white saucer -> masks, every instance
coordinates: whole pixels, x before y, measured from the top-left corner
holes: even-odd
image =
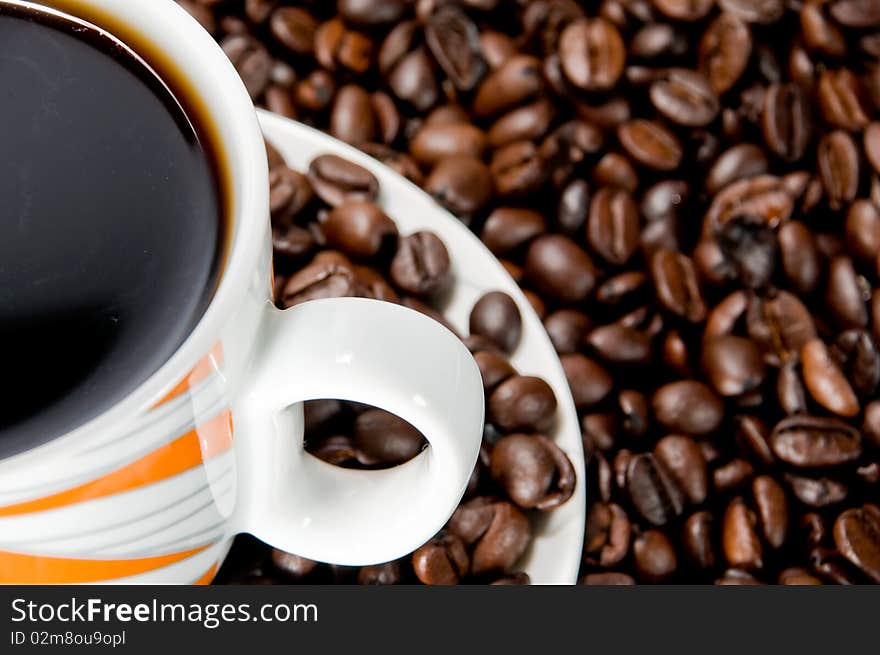
[[[568,455],[576,470],[578,483],[573,496],[564,506],[535,518],[536,535],[518,570],[526,571],[534,584],[572,584],[576,582],[582,549],[585,515],[585,468],[579,422],[560,362],[540,320],[519,288],[498,261],[475,235],[418,187],[371,157],[340,141],[312,128],[268,112],[259,111],[259,118],[265,134],[292,168],[305,172],[314,156],[330,153],[346,158],[370,170],[379,180],[381,191],[379,202],[404,235],[427,228],[442,238],[450,252],[456,282],[443,311],[450,323],[462,334],[468,334],[468,319],[470,311],[477,299],[490,290],[503,290],[517,301],[523,320],[522,341],[510,360],[520,373],[540,376],[554,388],[559,404],[556,430],[550,435]]]

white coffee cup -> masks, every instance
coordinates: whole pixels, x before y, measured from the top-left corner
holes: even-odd
[[[227,259],[213,301],[185,343],[147,382],[98,418],[32,450],[0,460],[0,583],[209,583],[236,534],[247,531],[278,548],[317,560],[357,566],[388,561],[412,551],[444,525],[462,496],[477,457],[483,426],[483,392],[479,372],[470,354],[456,336],[430,318],[400,306],[364,299],[335,299],[310,302],[282,312],[273,307],[266,154],[254,108],[234,68],[210,36],[173,0],[43,0],[36,6],[62,12],[102,28],[143,57],[170,86],[185,84],[184,93],[197,100],[195,123],[210,129],[219,143],[221,163],[231,182],[232,227]],[[383,471],[351,471],[328,465],[303,451],[303,400],[337,398],[373,405],[401,416],[424,434],[430,446],[408,463]]]

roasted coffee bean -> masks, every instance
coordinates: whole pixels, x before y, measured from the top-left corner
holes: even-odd
[[[555,420],[557,402],[552,388],[541,378],[517,375],[510,378],[499,385],[489,397],[487,407],[488,418],[496,427],[507,432],[521,431],[526,432],[545,432],[551,428]]]
[[[352,144],[374,141],[378,133],[378,126],[372,103],[371,97],[365,89],[356,85],[350,84],[340,88],[335,97],[330,119],[329,133],[337,138]]]
[[[359,414],[354,424],[354,443],[365,459],[377,464],[394,465],[409,461],[424,449],[426,443],[420,432],[404,420],[391,413],[377,409],[372,409]]]
[[[394,561],[388,563],[364,567],[358,572],[357,583],[360,585],[392,585],[400,583],[402,576],[399,562]]]
[[[715,391],[723,396],[738,396],[755,389],[763,383],[765,368],[761,354],[754,342],[745,338],[727,335],[708,340],[704,344],[702,366]]]
[[[880,382],[880,355],[869,334],[863,330],[849,330],[840,334],[832,349],[832,354],[835,360],[843,370],[854,391],[861,397],[871,397]]]
[[[636,537],[633,543],[633,557],[640,579],[653,583],[663,582],[669,579],[676,571],[678,565],[675,550],[670,540],[664,533],[657,530],[648,530]]]
[[[706,76],[713,90],[719,94],[726,92],[737,82],[746,69],[752,48],[752,39],[750,31],[746,24],[733,13],[723,12],[709,25],[699,44],[699,55],[700,69]]]
[[[488,167],[481,161],[473,157],[464,155],[456,155],[441,160],[433,169],[425,182],[425,190],[447,209],[460,217],[469,217],[478,211],[488,202],[492,192],[492,175]]]
[[[706,16],[711,10],[714,3],[710,0],[652,0],[652,5],[665,15],[672,19],[684,21],[696,21]]]
[[[516,505],[525,509],[550,510],[564,503],[573,493],[575,476],[573,466],[564,453],[544,435],[513,434],[502,438],[493,447],[490,462],[490,471],[493,478]]]
[[[614,383],[612,377],[601,365],[579,353],[571,353],[560,358],[576,408],[581,411],[591,408],[600,402],[611,392]]]
[[[706,307],[701,293],[692,261],[682,254],[666,250],[659,250],[652,256],[650,264],[652,277],[657,297],[662,306],[674,314],[694,323],[703,321],[706,316]]]
[[[652,525],[661,526],[671,521],[682,513],[684,501],[683,493],[671,477],[652,454],[640,454],[629,459],[626,469],[626,486],[630,501],[642,517]]]
[[[814,468],[838,466],[857,459],[861,454],[861,439],[859,431],[838,419],[796,415],[784,419],[775,426],[770,438],[770,444],[775,455],[785,462],[794,466]]]
[[[716,559],[713,543],[714,542],[712,532],[714,519],[709,511],[699,511],[689,517],[685,523],[682,534],[682,544],[686,558],[696,568],[706,570],[714,568]]]
[[[295,579],[303,578],[313,572],[318,565],[317,562],[277,549],[272,549],[271,560],[273,565],[282,572]]]
[[[480,298],[474,306],[470,315],[470,333],[486,337],[505,352],[512,352],[518,343],[521,331],[521,316],[514,300],[504,292],[489,292]]]
[[[851,258],[842,255],[833,257],[828,267],[828,279],[826,287],[826,302],[834,317],[841,326],[847,328],[860,328],[866,326],[868,320],[866,304],[867,297],[866,290],[856,271]]]
[[[552,313],[544,319],[544,327],[556,350],[560,355],[574,353],[583,341],[591,326],[590,319],[584,314],[576,310],[564,309]]]
[[[788,415],[808,412],[806,393],[801,374],[794,364],[790,362],[782,365],[778,370],[777,385],[777,398],[780,408]]]
[[[859,98],[859,82],[853,73],[847,69],[825,70],[820,76],[817,88],[817,97],[819,107],[825,120],[833,125],[845,130],[856,131],[866,127],[869,121]]]
[[[443,290],[450,283],[451,267],[449,255],[444,243],[431,232],[421,231],[400,239],[397,251],[391,263],[391,278],[398,287],[409,293],[422,297],[431,295]]]
[[[682,380],[664,385],[657,389],[652,398],[652,406],[655,418],[668,430],[696,436],[708,434],[717,429],[723,419],[724,411],[720,399],[705,385],[695,380]]]
[[[478,158],[482,157],[486,142],[486,138],[482,130],[468,123],[438,124],[425,124],[412,138],[410,146],[410,152],[419,162],[425,165],[433,165],[448,157],[460,155]]]
[[[837,130],[823,137],[818,146],[817,163],[822,183],[832,209],[837,209],[852,201],[858,192],[859,178],[859,156],[856,144],[848,133],[841,130]]]
[[[355,274],[351,267],[342,263],[332,262],[323,262],[314,260],[311,264],[301,269],[289,278],[281,294],[281,303],[283,308],[288,308],[306,301],[327,298],[354,296],[359,295],[359,285]]]
[[[587,182],[578,178],[568,183],[561,192],[557,214],[556,223],[559,229],[564,233],[571,234],[578,232],[585,223],[588,215],[590,204],[590,191]]]
[[[613,187],[632,193],[638,189],[639,183],[638,173],[628,159],[619,153],[611,152],[602,157],[593,169],[593,178],[595,183],[600,186]]]
[[[309,168],[308,179],[317,194],[323,201],[332,206],[337,206],[341,204],[347,199],[354,199],[370,201],[375,200],[378,194],[378,182],[374,175],[364,168],[335,155],[321,155],[312,160]]]
[[[722,153],[715,162],[707,175],[705,184],[706,190],[710,193],[716,193],[728,185],[738,180],[763,174],[767,172],[769,165],[765,154],[758,146],[747,143],[743,143],[734,146]]]
[[[487,218],[483,226],[481,237],[489,249],[496,255],[504,255],[516,250],[544,232],[547,228],[544,218],[537,212],[528,209],[502,206],[495,209]]]
[[[789,518],[787,501],[784,490],[780,484],[773,478],[765,474],[754,479],[752,483],[752,491],[757,512],[759,526],[766,541],[771,547],[777,549],[781,547],[785,541],[787,535]]]
[[[842,502],[848,496],[848,488],[846,484],[826,477],[812,478],[790,474],[785,474],[785,479],[795,497],[804,505],[815,508],[821,508]]]
[[[650,341],[646,334],[634,328],[617,323],[613,323],[593,329],[586,338],[586,342],[606,361],[617,364],[643,364],[649,361],[652,354]]]
[[[787,161],[796,161],[802,158],[809,144],[811,137],[811,118],[808,111],[808,100],[800,87],[794,84],[777,84],[770,85],[764,97],[762,117],[762,125],[764,138],[767,145],[776,155]]]
[[[587,562],[594,562],[603,567],[610,567],[616,565],[625,558],[629,551],[631,532],[631,524],[624,510],[619,506],[613,503],[596,503],[591,507],[587,516],[585,533],[584,550],[584,557]]]
[[[395,223],[374,203],[366,201],[349,199],[331,210],[321,225],[322,231],[329,245],[352,257],[359,258],[373,258],[383,252],[390,252],[397,240],[397,229]]]
[[[615,86],[623,71],[626,53],[624,42],[617,28],[611,23],[601,18],[591,19],[583,18],[571,22],[562,32],[559,38],[559,56],[562,69],[567,79],[575,86],[587,91],[597,91],[608,90]]]
[[[651,84],[649,94],[654,107],[669,120],[688,127],[702,127],[712,122],[720,111],[720,103],[707,79],[700,72],[677,68],[667,70],[662,77]]]
[[[225,53],[235,67],[252,99],[259,97],[269,83],[272,65],[272,59],[267,49],[257,40],[247,35],[236,35],[227,37],[222,41],[221,45]]]
[[[543,159],[534,143],[530,141],[517,141],[494,151],[490,165],[490,170],[495,192],[503,198],[519,198],[527,196],[538,189],[544,182],[547,170]]]
[[[502,381],[516,374],[515,370],[505,357],[491,350],[475,352],[474,358],[478,365],[482,378],[485,391],[489,392]]]
[[[797,292],[808,294],[815,289],[818,282],[821,270],[818,253],[813,236],[801,221],[790,221],[780,227],[777,239],[782,267],[787,278]]]
[[[509,59],[500,67],[490,73],[478,86],[473,105],[474,113],[481,118],[489,117],[516,106],[535,95],[542,87],[541,62],[536,58],[519,54]]]
[[[648,281],[647,275],[639,271],[629,271],[609,278],[597,288],[595,297],[598,302],[604,305],[616,306],[640,294]]]
[[[866,504],[860,508],[852,508],[845,511],[837,518],[834,527],[834,538],[838,551],[876,583],[880,583],[880,508],[873,504]]]
[[[608,451],[615,445],[618,424],[617,417],[613,414],[587,414],[581,419],[582,434],[583,438],[590,446],[603,451]]]
[[[330,105],[336,93],[336,84],[333,78],[325,71],[319,69],[314,71],[295,85],[294,96],[297,106],[309,111],[316,112],[322,111]]]
[[[442,5],[428,19],[425,26],[425,39],[436,61],[456,88],[462,91],[472,90],[487,71],[487,66],[481,55],[481,48],[478,28],[463,10],[453,5]]]
[[[315,33],[318,27],[318,21],[304,9],[293,7],[280,7],[271,13],[269,24],[271,33],[274,38],[280,45],[294,53],[301,55],[310,54],[314,51]]]
[[[329,71],[333,71],[340,67],[347,69],[355,73],[362,74],[370,67],[373,54],[373,42],[363,33],[347,29],[343,21],[334,18],[318,26],[314,36],[314,51],[315,57],[322,66]]]
[[[880,122],[874,121],[865,128],[863,135],[863,147],[867,160],[872,167],[875,173],[880,174]]]
[[[627,574],[616,572],[600,572],[598,573],[591,573],[584,576],[579,582],[579,584],[586,585],[598,585],[602,586],[623,585],[635,585],[635,580]]]
[[[501,147],[517,141],[535,140],[544,136],[547,132],[554,115],[553,105],[548,101],[543,99],[512,110],[499,118],[493,123],[487,134],[487,143],[493,147]]]
[[[734,498],[726,508],[722,528],[722,542],[724,555],[729,565],[748,570],[762,569],[763,565],[762,546],[756,530],[756,516],[747,506],[742,498]]]
[[[706,499],[708,487],[705,461],[699,447],[694,440],[688,437],[677,435],[668,435],[660,440],[654,448],[654,454],[659,463],[669,474],[684,493],[688,501],[693,504],[699,505]]]
[[[849,249],[864,262],[873,263],[880,250],[880,211],[874,204],[867,200],[857,200],[851,205],[847,214],[846,227],[846,242]]]
[[[754,469],[750,463],[740,458],[736,458],[717,468],[713,472],[712,479],[713,487],[716,491],[723,494],[736,490],[743,486],[751,479],[754,474]]]
[[[804,345],[816,336],[816,331],[812,316],[800,300],[795,295],[781,290],[774,298],[764,298],[754,295],[749,301],[746,313],[746,324],[748,333],[761,349],[768,364],[777,366],[784,362],[798,358]]]
[[[801,354],[804,381],[807,388],[815,401],[830,411],[839,415],[849,417],[855,416],[859,411],[859,402],[852,388],[843,373],[834,361],[824,343],[819,339],[813,339],[804,345]]]
[[[624,190],[604,187],[593,196],[590,208],[587,233],[589,243],[593,250],[609,263],[619,265],[626,263],[634,254],[639,244],[639,224],[637,208],[631,195]]]
[[[867,442],[875,448],[880,448],[880,401],[871,401],[865,408],[864,417],[861,430]]]
[[[635,119],[620,126],[617,133],[621,144],[630,156],[639,163],[649,168],[661,171],[673,171],[680,165],[683,155],[682,146],[674,134],[657,122],[643,119]]]
[[[727,11],[745,21],[751,23],[768,24],[773,23],[780,19],[784,13],[785,7],[783,0],[718,0],[718,3],[722,10]]]
[[[507,573],[511,571],[527,548],[532,536],[532,530],[527,517],[512,504],[505,502],[498,502],[493,505],[494,513],[487,530],[481,535],[473,549],[471,559],[471,574],[478,575],[493,572]]]
[[[739,290],[732,293],[717,304],[708,316],[703,336],[705,342],[718,338],[731,335],[738,323],[744,315],[748,302],[748,295],[743,291]]]
[[[811,585],[819,585],[823,584],[821,580],[809,573],[806,569],[799,567],[792,567],[782,571],[779,576],[778,580],[778,584],[783,585],[794,585],[798,586]]]
[[[575,243],[570,239],[561,235],[543,235],[531,242],[526,259],[526,277],[538,291],[557,301],[570,304],[581,302],[587,298],[594,288],[597,273],[589,256]]]
[[[633,390],[622,390],[618,396],[618,406],[620,417],[620,428],[631,437],[639,438],[644,436],[648,429],[650,419],[647,399],[641,392]]]
[[[467,573],[469,566],[469,559],[463,543],[457,536],[447,533],[441,533],[413,553],[412,558],[412,565],[416,575],[423,584],[430,585],[455,585]]]

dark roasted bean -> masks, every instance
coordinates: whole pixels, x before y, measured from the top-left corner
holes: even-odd
[[[709,25],[699,44],[699,54],[700,68],[706,76],[714,91],[719,94],[728,91],[739,79],[745,71],[752,48],[752,40],[750,31],[743,21],[733,13],[723,12]]]
[[[462,541],[454,535],[441,533],[413,553],[412,562],[415,573],[421,582],[428,585],[455,585],[467,573],[469,565],[469,558]]]
[[[785,479],[795,497],[802,503],[810,507],[821,508],[841,502],[845,499],[848,493],[848,487],[842,482],[825,477],[817,478],[812,478],[790,474],[786,474]]]
[[[734,498],[727,507],[723,520],[722,533],[722,542],[724,555],[729,565],[749,570],[763,568],[763,560],[761,543],[756,530],[756,516],[747,506],[742,498]]]
[[[682,543],[687,560],[696,568],[706,570],[715,567],[716,558],[713,543],[712,527],[714,519],[709,511],[699,511],[689,517],[684,525],[682,536]]]
[[[378,206],[371,202],[350,199],[333,208],[321,225],[322,231],[329,245],[352,257],[361,258],[375,257],[384,251],[389,251],[389,246],[395,245],[397,240],[397,229],[395,224]]]
[[[613,380],[611,376],[601,365],[579,353],[571,353],[560,358],[576,407],[580,411],[591,408],[604,399],[611,391],[613,387]]]
[[[866,504],[860,508],[852,508],[845,511],[837,518],[834,527],[834,537],[838,550],[852,563],[876,583],[880,583],[880,507],[872,504]]]
[[[526,259],[526,277],[538,290],[553,299],[566,303],[582,302],[593,290],[596,279],[596,271],[592,262],[586,253],[569,238],[559,235],[545,235],[537,238],[530,245]]]
[[[784,419],[775,426],[770,438],[770,444],[775,455],[787,463],[799,467],[821,467],[838,466],[857,459],[861,453],[861,439],[859,431],[838,419],[796,415]]]
[[[551,440],[540,434],[513,434],[502,438],[493,447],[490,460],[490,471],[493,478],[515,504],[524,509],[548,510],[560,505],[570,498],[574,489],[574,469],[567,457]]]
[[[674,548],[668,537],[663,533],[657,530],[649,530],[636,537],[633,543],[633,555],[636,568],[640,578],[648,582],[657,583],[665,581],[675,573],[678,565]]]
[[[611,567],[622,561],[629,552],[631,532],[631,524],[624,510],[619,506],[613,503],[596,503],[589,510],[586,521],[584,548],[584,557],[587,562],[593,561],[603,567]]]
[[[681,490],[652,454],[643,454],[632,457],[627,464],[626,473],[626,487],[632,504],[644,519],[655,526],[662,526],[682,513],[684,498]]]
[[[745,460],[736,458],[726,464],[715,469],[712,476],[713,488],[718,492],[724,494],[738,489],[744,485],[750,480],[754,473],[754,469],[750,463]]]
[[[431,232],[421,231],[400,239],[397,251],[391,263],[391,278],[397,286],[409,293],[419,296],[429,296],[442,290],[450,283],[451,271],[449,254],[443,242]]]
[[[674,134],[657,122],[643,119],[635,119],[620,126],[618,130],[618,138],[628,154],[641,164],[649,168],[662,171],[670,171],[678,168],[683,156],[682,146]]]
[[[528,432],[544,432],[550,429],[554,422],[557,403],[553,389],[543,380],[536,377],[516,375],[510,378],[499,385],[489,397],[487,408],[489,420],[499,428],[507,432],[521,431]]]
[[[562,32],[559,39],[559,55],[562,69],[568,80],[577,87],[589,91],[607,90],[615,86],[623,70],[625,58],[625,45],[619,32],[614,25],[603,19],[584,19],[572,21]]]
[[[819,339],[813,339],[805,344],[801,353],[802,366],[805,385],[815,401],[830,411],[839,415],[847,417],[853,417],[860,411],[859,402],[852,388],[843,373],[832,358],[825,344]]]
[[[708,434],[715,430],[722,422],[724,411],[720,400],[706,385],[694,380],[682,380],[664,385],[655,392],[651,402],[655,417],[668,430],[696,436]]]
[[[654,448],[654,454],[657,459],[682,490],[690,503],[697,505],[701,504],[706,498],[708,486],[705,461],[701,452],[695,441],[688,437],[677,435],[668,435],[660,440]]]
[[[488,202],[492,192],[492,176],[487,166],[480,160],[468,155],[457,155],[442,159],[433,169],[425,182],[425,189],[442,205],[458,216],[467,218],[477,212]]]

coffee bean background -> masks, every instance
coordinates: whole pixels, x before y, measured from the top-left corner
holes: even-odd
[[[522,286],[561,356],[581,418],[589,471],[587,528],[582,571],[584,584],[650,583],[791,584],[880,582],[880,285],[880,3],[876,0],[629,0],[341,0],[330,2],[255,0],[182,0],[226,50],[257,104],[328,131],[382,161],[417,183],[478,234]],[[406,561],[357,571],[318,567],[243,540],[220,578],[259,581],[523,581],[508,563],[524,537],[517,503],[539,507],[564,491],[565,472],[543,440],[518,436],[543,431],[550,402],[539,381],[512,375],[504,358],[519,328],[503,298],[483,298],[471,319],[472,343],[489,387],[490,437],[482,466],[503,504],[480,495],[466,502],[446,531]],[[370,203],[377,191],[370,180],[336,162],[318,162],[307,173],[273,169],[273,218],[279,303],[287,306],[310,298],[368,292],[427,311],[444,284],[442,251],[429,235],[396,236],[393,221]],[[382,427],[395,438],[375,444],[368,420],[328,439],[326,449],[342,462],[356,459],[366,443],[377,458],[411,456],[417,441],[401,426]],[[366,261],[383,262],[378,277],[356,272]],[[516,471],[555,472],[536,476],[526,484]],[[365,413],[345,406],[355,422]]]

